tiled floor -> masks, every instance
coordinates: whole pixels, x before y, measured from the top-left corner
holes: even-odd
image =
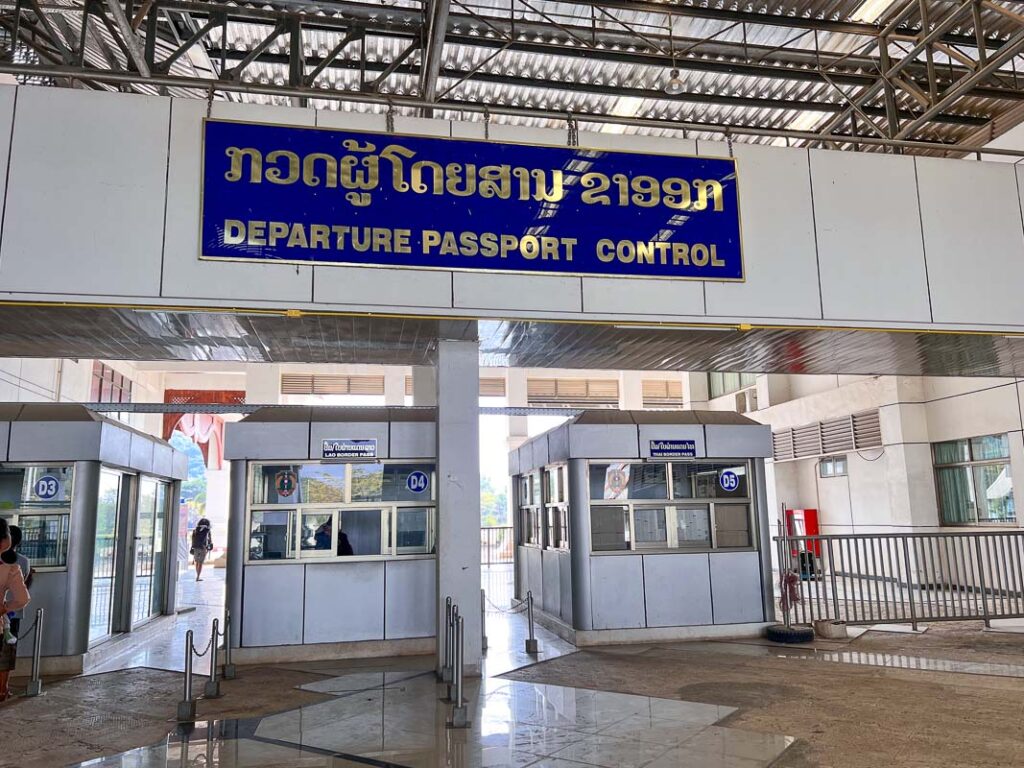
[[[259,719],[200,724],[192,734],[174,734],[164,744],[82,764],[110,768],[165,768],[194,765],[224,768],[254,768],[258,766],[407,766],[411,768],[489,768],[496,766],[571,768],[661,768],[671,766],[699,766],[703,768],[753,768],[767,766],[791,744],[789,737],[749,732],[716,725],[735,710],[729,707],[488,678],[468,686],[471,728],[462,730],[445,727],[451,706],[439,699],[443,692],[431,673],[359,672],[320,681],[304,687],[336,696],[329,701]]]
[[[756,768],[770,765],[793,741],[785,736],[741,731],[720,724],[735,711],[732,707],[506,680],[495,676],[533,662],[574,652],[575,648],[538,626],[534,629],[541,649],[537,656],[526,655],[527,617],[510,608],[509,569],[494,569],[485,585],[490,598],[486,617],[489,646],[482,679],[467,680],[466,697],[471,726],[465,730],[446,727],[452,709],[433,673],[417,668],[353,671],[319,663],[287,665],[323,675],[323,679],[301,685],[302,689],[332,696],[326,701],[260,718],[198,723],[194,729],[176,731],[158,745],[81,764],[106,768],[183,768],[188,765],[209,768],[291,768],[357,766],[425,768],[588,768]],[[173,649],[156,647],[137,659],[173,659]]]
[[[91,661],[87,659],[87,674],[94,674],[140,666],[177,671],[184,669],[184,638],[187,630],[192,629],[195,634],[195,644],[201,648],[206,647],[214,617],[223,622],[225,571],[208,566],[204,568],[202,581],[196,582],[193,569],[179,575],[177,604],[180,612],[175,616],[161,617],[131,633],[116,637],[90,653]],[[208,673],[208,662],[200,659],[196,667],[197,673]]]

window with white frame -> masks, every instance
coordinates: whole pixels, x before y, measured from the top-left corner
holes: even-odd
[[[376,461],[372,462],[332,463],[311,462],[287,464],[251,463],[251,487],[249,517],[249,563],[302,559],[381,558],[434,553],[436,520],[435,468],[433,463],[409,461]]]
[[[545,468],[544,472],[545,486],[545,495],[544,499],[547,531],[546,548],[565,550],[569,549],[568,523],[567,467],[563,465],[556,465]]]
[[[19,551],[31,560],[33,569],[64,569],[67,564],[74,468],[70,465],[0,465],[0,517],[21,528],[22,540]]]
[[[944,525],[980,525],[1016,522],[1016,516],[1009,453],[1009,441],[1006,433],[941,442],[932,445],[941,520]]]
[[[701,551],[713,549],[749,548],[754,546],[750,474],[747,462],[726,461],[635,462],[589,462],[589,474],[592,552],[670,550]]]
[[[829,478],[847,476],[847,459],[846,455],[833,456],[823,457],[819,462],[819,473],[821,478]]]
[[[545,508],[543,502],[544,491],[540,472],[535,472],[519,477],[518,499],[519,507],[520,533],[520,543],[538,547],[542,545],[542,512]]]

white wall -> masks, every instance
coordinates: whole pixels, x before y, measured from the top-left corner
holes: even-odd
[[[1024,304],[1016,299],[1016,287],[1024,276],[1024,229],[1016,174],[1024,171],[1009,164],[736,144],[747,279],[740,283],[524,275],[199,261],[198,254],[201,131],[205,101],[49,88],[0,87],[0,171],[8,170],[0,247],[0,298],[180,306],[278,308],[444,315],[622,321],[741,322],[809,326],[1024,330]],[[248,121],[385,131],[385,116],[214,102],[211,116]],[[722,155],[719,142],[603,134],[582,134],[581,145],[665,154]],[[482,139],[481,124],[398,117],[396,131]],[[564,146],[564,131],[495,126],[491,138]],[[1002,276],[998,282],[976,279],[978,274]]]

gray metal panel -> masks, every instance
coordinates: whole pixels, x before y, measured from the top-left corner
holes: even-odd
[[[64,625],[66,608],[67,571],[47,572],[38,571],[34,574],[31,592],[31,602],[25,609],[23,623],[23,632],[34,622],[38,608],[44,608],[44,620],[42,656],[61,656],[63,652]],[[18,647],[18,656],[32,656],[34,637],[32,642],[21,642]]]
[[[63,655],[77,655],[87,652],[89,630],[92,583],[95,550],[97,503],[99,491],[100,465],[97,461],[80,461],[75,463],[68,544],[66,609],[63,627]]]
[[[532,453],[533,459],[532,463],[534,467],[544,467],[549,463],[548,440],[546,435],[542,435],[529,443],[532,449]]]
[[[241,645],[246,647],[302,644],[304,600],[297,599],[303,594],[305,565],[296,563],[285,565],[253,565],[245,567],[244,582],[244,592],[242,599]]]
[[[100,450],[100,460],[109,465],[127,468],[131,466],[131,456],[133,433],[112,423],[103,423],[101,427]]]
[[[228,423],[225,428],[225,446],[224,455],[225,459],[294,460],[309,458],[309,422],[287,423],[259,422]]]
[[[541,607],[547,613],[553,616],[560,616],[561,610],[561,585],[559,552],[555,550],[543,550],[542,555],[542,598]]]
[[[535,546],[525,547],[527,564],[527,573],[526,590],[532,593],[534,599],[538,605],[543,605],[543,574],[542,553],[540,549]]]
[[[246,509],[247,505],[247,462],[240,460],[229,462],[230,472],[229,511],[228,522],[225,585],[225,606],[232,618],[229,628],[231,647],[236,648],[241,646],[242,591],[244,567],[244,555],[247,545]],[[175,453],[175,464],[179,457],[186,455]],[[179,506],[176,502],[174,506],[177,510]]]
[[[568,465],[569,501],[569,526],[572,598],[571,603],[573,613],[571,624],[575,629],[586,630],[592,629],[591,598],[591,580],[590,558],[591,536],[589,501],[589,493],[586,462],[581,460],[569,460]]]
[[[591,556],[591,601],[593,617],[593,630],[609,629],[642,628],[646,626],[644,599],[643,570],[642,556],[638,554],[617,556]]]
[[[528,473],[537,468],[533,463],[533,452],[531,444],[528,442],[518,448],[520,473]]]
[[[516,449],[508,453],[508,470],[510,477],[514,477],[520,473],[519,458],[519,451]]]
[[[153,473],[161,477],[169,478],[173,476],[173,458],[174,450],[171,446],[161,443],[153,442]]]
[[[9,461],[97,461],[100,455],[101,431],[102,424],[98,422],[40,422],[13,422],[11,426],[9,454]]]
[[[172,460],[173,464],[172,477],[178,480],[188,480],[188,457],[184,452],[174,451]]]
[[[775,605],[773,585],[771,532],[773,527],[770,520],[775,517],[767,503],[767,488],[765,462],[762,458],[752,461],[755,486],[755,493],[752,497],[755,503],[755,535],[758,542],[762,582],[762,598],[766,621],[775,621]]]
[[[312,422],[309,428],[309,459],[323,459],[323,441],[339,439],[377,439],[377,457],[386,459],[389,455],[389,422]]]
[[[342,563],[312,564],[306,566],[304,627],[303,644],[374,640],[384,640],[385,567],[383,561]]]
[[[644,458],[651,458],[650,446],[651,440],[691,440],[695,441],[696,457],[702,458],[707,456],[705,442],[704,427],[700,425],[639,425],[639,444],[640,456]]]
[[[0,460],[7,460],[11,422],[0,422]]]
[[[153,468],[154,445],[152,440],[145,436],[133,433],[131,436],[131,462],[129,466],[134,470],[147,473],[152,473]]]
[[[390,422],[390,457],[395,459],[400,458],[412,458],[435,459],[437,453],[436,442],[436,422]]]
[[[525,599],[528,586],[528,557],[527,552],[529,548],[524,546],[516,546],[515,566],[517,581],[517,590],[516,597],[519,599]]]
[[[573,620],[571,555],[567,552],[559,552],[559,574],[560,578],[559,589],[560,596],[559,601],[560,607],[559,616],[563,621],[571,626]]]
[[[569,457],[574,458],[638,458],[638,427],[634,424],[570,424],[568,428],[569,432]]]
[[[771,427],[767,425],[705,425],[705,432],[707,457],[712,458],[748,458],[772,456],[772,444]]]
[[[554,463],[566,461],[569,457],[569,426],[566,424],[548,433],[548,459],[550,463]]]
[[[715,624],[758,622],[764,621],[764,608],[762,600],[760,559],[757,552],[710,553],[710,568]]]
[[[387,561],[386,566],[385,593],[385,626],[384,635],[385,639],[428,637],[437,635],[435,606],[437,598],[436,583],[436,561],[430,558],[403,561]]]
[[[644,579],[648,627],[660,627],[702,625],[711,625],[713,621],[709,562],[707,553],[699,554],[664,554],[644,556]]]

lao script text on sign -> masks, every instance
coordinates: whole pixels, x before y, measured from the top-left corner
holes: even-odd
[[[324,459],[355,458],[377,458],[377,439],[323,439],[322,454]]]
[[[204,128],[201,258],[211,259],[275,261],[555,274],[730,280],[743,280],[735,159],[664,156],[569,147],[548,147],[206,120]]]
[[[696,442],[693,440],[650,440],[650,453],[651,457],[675,458],[692,458],[696,457]]]

